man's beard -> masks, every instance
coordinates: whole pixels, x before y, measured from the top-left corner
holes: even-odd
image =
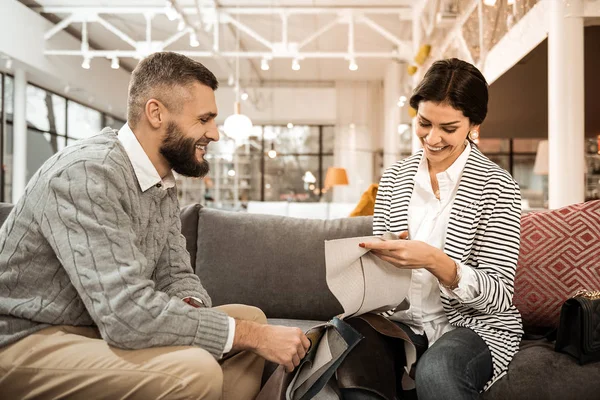
[[[179,174],[190,177],[205,177],[209,172],[209,164],[206,160],[198,161],[196,155],[196,141],[192,138],[186,138],[175,122],[168,122],[166,136],[162,143],[159,151],[165,158],[173,170]]]

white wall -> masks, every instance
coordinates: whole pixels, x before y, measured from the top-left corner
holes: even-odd
[[[337,82],[337,119],[335,136],[334,167],[342,167],[346,169],[349,182],[348,186],[334,186],[333,191],[333,202],[357,203],[363,193],[378,177],[378,172],[374,174],[374,154],[382,141],[383,123],[383,85],[381,81],[372,81],[368,82]]]
[[[126,108],[127,87],[130,73],[121,69],[117,70],[110,69],[110,62],[105,59],[93,59],[92,68],[88,70],[81,68],[82,59],[78,57],[44,56],[44,48],[78,48],[80,41],[65,32],[58,33],[47,44],[44,38],[44,33],[54,25],[38,14],[16,0],[0,0],[0,52],[13,58],[15,66],[21,66],[27,73],[28,81],[62,94],[67,83],[72,89],[67,96],[106,112],[124,117]]]
[[[399,63],[391,62],[386,70],[384,82],[384,99],[383,103],[384,111],[384,133],[382,137],[381,147],[383,148],[383,171],[376,171],[377,174],[382,174],[384,170],[388,168],[398,161],[398,150],[400,143],[398,131],[398,126],[401,122],[401,110],[397,104],[400,96],[405,95],[402,91],[401,79],[402,77],[400,70],[401,66]]]

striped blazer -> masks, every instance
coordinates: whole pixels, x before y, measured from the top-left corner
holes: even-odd
[[[448,297],[440,290],[441,301],[449,321],[453,326],[470,328],[484,340],[491,351],[493,363],[493,378],[484,386],[485,391],[497,380],[506,374],[510,362],[518,349],[523,332],[520,314],[512,302],[516,267],[519,253],[521,202],[519,186],[508,173],[483,155],[477,148],[473,147],[464,169],[452,208],[443,251],[451,258],[473,268],[479,280],[481,292],[477,298],[464,302]],[[424,150],[420,151],[411,156],[398,162],[387,170],[381,179],[376,201],[373,220],[373,235],[381,235],[387,231],[397,233],[408,230],[408,209],[414,186],[414,179]]]

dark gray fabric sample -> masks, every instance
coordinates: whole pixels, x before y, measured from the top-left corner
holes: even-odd
[[[372,235],[372,217],[362,217],[327,220],[300,219],[287,217],[229,212],[204,208],[199,213],[196,271],[203,285],[211,295],[214,305],[237,303],[253,305],[262,309],[269,318],[315,319],[328,320],[344,310],[327,287],[325,273],[324,240]]]

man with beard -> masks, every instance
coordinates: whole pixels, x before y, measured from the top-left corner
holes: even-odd
[[[117,133],[112,129],[68,147],[48,160],[31,179],[25,192],[0,230],[0,392],[7,398],[88,398],[253,399],[258,392],[265,358],[293,369],[304,356],[310,342],[299,329],[266,325],[265,315],[255,307],[239,306],[212,307],[210,298],[192,269],[180,227],[177,193],[172,171],[189,176],[201,177],[208,173],[208,164],[204,159],[208,144],[220,138],[215,121],[217,113],[214,92],[219,84],[213,74],[201,64],[176,53],[157,53],[140,62],[131,76],[128,103],[128,123]]]

